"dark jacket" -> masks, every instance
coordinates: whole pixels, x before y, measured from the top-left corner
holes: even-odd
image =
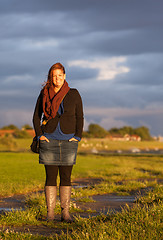
[[[62,115],[57,114],[54,118],[50,119],[45,126],[41,126],[41,121],[43,114],[42,100],[43,96],[43,91],[41,91],[36,104],[34,113],[33,118],[33,123],[36,135],[37,136],[41,136],[45,132],[50,133],[54,132],[57,126],[58,122],[60,122],[60,126],[63,133],[66,134],[75,133],[75,136],[82,138],[83,124],[83,109],[81,97],[79,93],[76,89],[71,88],[64,98],[63,100],[64,112]]]

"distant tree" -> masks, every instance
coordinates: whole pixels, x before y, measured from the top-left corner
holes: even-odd
[[[115,128],[111,128],[110,130],[107,131],[111,134],[119,134],[119,129],[114,127]]]
[[[89,138],[93,137],[92,134],[88,133],[90,132],[84,131],[83,130],[82,137],[85,138]]]
[[[135,134],[141,137],[142,140],[152,140],[152,137],[151,136],[148,128],[144,126],[140,126],[142,127],[135,128]]]
[[[22,129],[25,130],[29,130],[33,129],[32,126],[28,125],[30,124],[26,124],[22,126]]]
[[[18,130],[18,129],[15,125],[11,124],[10,125],[2,127],[1,129],[4,130]]]
[[[108,132],[103,128],[97,124],[90,124],[88,128],[88,133],[94,137],[98,138],[102,138],[107,136]]]
[[[134,129],[132,127],[128,126],[123,126],[125,127],[120,128],[120,133],[123,135],[127,134],[131,135],[134,134]]]
[[[0,138],[0,144],[6,146],[8,150],[15,150],[17,148],[17,144],[11,136],[4,136]]]
[[[31,137],[25,130],[21,130],[17,129],[19,130],[15,130],[13,134],[14,137],[17,138],[31,138]]]
[[[149,129],[147,127],[143,126],[137,128],[133,128],[129,126],[124,126],[124,127],[117,129],[119,128],[111,128],[109,131],[110,134],[119,134],[123,136],[126,134],[132,135],[136,135],[140,136],[142,140],[152,140],[152,138],[150,134]]]
[[[125,126],[121,128],[111,128],[109,131],[110,134],[119,134],[124,136],[125,134],[129,134],[130,135],[134,134],[134,129],[130,126]]]

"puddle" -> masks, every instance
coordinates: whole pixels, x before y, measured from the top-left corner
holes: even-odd
[[[114,201],[119,202],[134,202],[136,200],[136,196],[118,196],[102,195],[96,195],[98,196],[94,196],[93,199],[97,201],[106,201],[110,202]]]
[[[101,213],[102,212],[106,214],[110,208],[116,211],[120,211],[122,207],[126,205],[126,204],[131,205],[132,205],[139,195],[139,196],[144,194],[150,188],[146,188],[139,191],[134,191],[130,193],[132,195],[126,196],[120,196],[115,194],[111,194],[97,195],[91,196],[94,201],[95,199],[95,202],[78,202],[78,201],[74,199],[74,200],[79,208],[85,211],[91,209],[91,210],[97,212],[93,214],[97,215]],[[27,195],[15,195],[15,196],[3,198],[0,198],[0,213],[2,213],[16,210],[21,211],[25,209],[25,200]],[[93,179],[88,178],[84,179],[77,179],[72,183],[72,187],[75,188],[86,188],[89,186],[94,186],[95,184],[99,184],[104,179],[100,178],[95,178]],[[86,214],[79,214],[81,215],[85,215],[83,216],[88,217],[88,213],[84,213]],[[40,191],[38,192],[42,192],[44,191]]]
[[[138,191],[132,191],[130,196],[121,196],[112,194],[95,195],[90,197],[96,202],[79,202],[74,199],[76,206],[85,211],[84,212],[72,213],[71,214],[72,217],[79,216],[83,218],[87,218],[97,216],[102,213],[107,214],[108,212],[113,213],[118,212],[116,211],[121,211],[123,207],[127,204],[131,207],[137,198],[145,193],[152,188],[148,188]],[[0,226],[0,231],[9,231],[24,232],[34,234],[32,235],[38,234],[42,236],[48,236],[56,234],[61,234],[61,230],[66,233],[67,229],[56,228],[45,226],[43,224],[39,226],[26,226],[18,227],[10,226],[12,227],[4,226]],[[18,195],[4,198],[0,198],[0,213],[5,214],[8,212],[15,210],[24,210],[25,204],[26,195]],[[103,179],[78,179],[73,182],[73,188],[81,188],[90,186],[101,182]],[[60,223],[60,215],[56,215],[55,221]],[[87,212],[88,210],[92,210],[91,212]],[[42,190],[38,192],[43,192]]]
[[[17,211],[23,211],[25,209],[25,205],[24,200],[25,202],[26,196],[24,195],[14,195],[14,196],[2,198],[0,198],[0,213],[11,212],[16,210]]]
[[[108,209],[111,208],[115,208],[116,210],[120,210],[122,205],[124,206],[127,203],[133,203],[136,199],[136,195],[134,196],[119,196],[107,194],[103,194],[105,195],[97,195],[91,196],[94,201],[95,199],[95,202],[79,202],[75,200],[77,206],[81,209],[85,211],[89,209],[90,209],[97,212],[96,213],[95,215],[99,214],[100,212],[107,213]],[[2,213],[16,210],[20,211],[24,210],[25,202],[24,204],[25,196],[21,196],[22,200],[14,199],[14,197],[11,198],[11,197],[3,199],[4,200],[0,202],[0,213]],[[81,186],[74,186],[75,188],[78,187],[82,187],[83,185]],[[20,196],[15,196],[15,198],[20,198]],[[105,208],[105,211],[102,210]],[[86,217],[87,213],[86,216],[84,213],[85,217]],[[84,187],[86,187],[85,184]]]
[[[21,208],[22,209],[18,208],[0,208],[0,213],[5,212],[19,211],[23,211],[25,209]]]
[[[72,186],[75,187],[82,187],[80,186],[86,187],[91,185],[100,184],[103,180],[103,178],[77,178],[79,179],[75,179],[72,183]]]
[[[25,206],[25,205],[24,201],[26,200],[26,196],[29,195],[29,194],[25,195],[15,195],[10,197],[0,198],[0,213],[5,212],[16,210],[23,210]],[[75,188],[87,188],[88,186],[92,186],[96,184],[100,184],[99,183],[104,180],[101,178],[87,178],[81,179],[83,178],[77,178],[79,179],[75,179],[72,183],[72,187]],[[40,193],[44,192],[43,191],[42,189],[41,191],[37,191]]]
[[[75,185],[72,187],[76,189],[79,188],[87,188],[89,186],[85,185],[81,185],[79,186]]]
[[[98,214],[102,213],[107,214],[109,210],[110,211],[115,211],[113,212],[121,211],[122,209],[126,204],[131,207],[136,200],[140,197],[142,196],[148,191],[153,189],[152,187],[148,187],[137,191],[133,191],[129,194],[132,194],[127,196],[122,196],[114,194],[110,194],[96,195],[90,197],[94,200],[96,201],[94,202],[85,202],[87,203],[81,202],[77,202],[76,200],[76,205],[80,207],[81,209],[86,211],[86,210],[90,209],[97,212],[89,214],[92,216],[100,215]],[[80,214],[81,217],[89,217],[85,215],[87,214],[82,213],[84,214]]]
[[[0,198],[0,211],[1,213],[4,212],[12,211],[17,210],[24,210],[24,206],[25,206],[24,202],[25,198],[25,195],[17,195],[10,197]]]
[[[107,214],[109,210],[116,211],[121,211],[122,207],[124,207],[127,203],[130,207],[135,202],[137,198],[137,193],[136,195],[128,196],[118,196],[109,194],[105,194],[103,195],[95,195],[90,197],[94,200],[96,201],[94,202],[89,202],[85,203],[81,202],[76,202],[76,205],[81,209],[85,211],[89,209],[90,209],[93,211],[95,211],[95,213],[93,213],[93,216],[99,215],[100,213]],[[82,213],[82,217],[86,217],[86,215]],[[92,217],[92,212],[91,215]]]
[[[123,206],[127,203],[132,203],[136,200],[137,196],[119,196],[107,194],[103,194],[105,195],[95,195],[90,197],[94,200],[96,201],[94,202],[79,202],[75,200],[77,206],[81,209],[85,211],[89,209],[96,211],[96,215],[102,212],[104,213],[103,209],[105,208],[105,213],[107,212],[109,208],[116,208],[116,210],[120,210],[122,206]],[[25,198],[21,201],[23,202],[13,200],[15,201],[12,202],[11,199],[10,199],[5,198],[2,203],[1,201],[0,204],[0,213],[5,212],[13,211],[16,210],[20,211],[24,210],[24,206],[25,206],[24,202]]]

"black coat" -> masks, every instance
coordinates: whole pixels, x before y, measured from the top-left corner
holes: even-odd
[[[50,133],[54,132],[57,126],[58,122],[60,122],[60,126],[62,131],[64,134],[68,134],[75,133],[75,136],[82,138],[83,124],[83,118],[84,120],[83,113],[83,109],[81,97],[79,93],[76,89],[71,88],[64,98],[63,101],[64,113],[61,115],[57,114],[54,118],[50,119],[45,126],[41,126],[41,122],[43,114],[42,100],[43,98],[43,91],[41,91],[36,104],[33,117],[33,123],[36,135],[37,136],[41,136],[45,132]]]

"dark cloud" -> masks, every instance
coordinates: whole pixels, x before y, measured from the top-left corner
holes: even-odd
[[[145,12],[148,16],[152,10],[153,14],[157,14],[155,13],[161,13],[162,0],[157,0],[157,3],[152,0],[145,0],[137,1],[123,0],[125,1],[118,0],[114,1],[110,0],[101,0],[103,1],[95,0],[84,0],[81,2],[79,2],[75,0],[70,0],[68,1],[64,0],[56,1],[50,0],[46,1],[42,0],[37,0],[33,1],[31,0],[24,2],[25,1],[15,0],[7,0],[4,2],[1,1],[0,6],[2,13],[8,13],[15,12],[20,13],[29,12],[33,13],[42,11],[46,12],[46,11],[50,12],[51,11],[62,12],[60,11],[67,12],[72,12],[76,10],[86,12],[84,11],[88,11],[99,12],[100,14],[99,18],[103,13],[114,14],[119,14],[119,17],[121,17],[121,14],[129,16],[130,18],[134,15],[137,20],[139,20],[137,15],[136,14],[139,8],[139,16],[142,16],[142,20],[146,22],[145,18],[143,18]],[[118,17],[117,20],[118,22]],[[128,23],[130,22],[129,20]]]
[[[98,72],[98,70],[92,71],[93,70],[89,68],[87,69],[88,68],[74,67],[67,67],[69,72],[69,75],[68,75],[71,81],[88,81],[88,79],[96,79]]]
[[[161,84],[163,87],[163,63],[162,65],[163,59],[163,55],[159,53],[157,55],[156,53],[152,54],[148,53],[147,55],[143,54],[142,54],[135,56],[129,56],[126,64],[128,65],[131,70],[123,79],[117,79],[117,82],[120,83],[127,85],[134,88],[136,87],[135,85],[145,90],[144,92],[148,91],[147,87],[155,87],[155,91],[158,88],[159,91]]]
[[[118,55],[129,55],[146,53],[153,52],[159,52],[157,53],[163,52],[163,46],[162,42],[163,36],[160,26],[160,29],[142,30],[132,30],[115,32],[110,34],[108,33],[103,33],[97,32],[95,38],[97,40],[87,42],[89,50],[90,53],[95,52],[93,53],[107,55],[111,54]]]
[[[56,62],[61,62],[66,68],[67,79],[71,87],[78,88],[83,97],[84,107],[92,108],[96,107],[98,112],[102,108],[111,109],[109,108],[120,109],[127,108],[132,110],[137,108],[144,112],[148,107],[161,109],[163,100],[162,94],[163,86],[163,68],[162,64],[163,60],[163,34],[162,30],[163,18],[162,11],[163,1],[144,0],[138,1],[122,0],[84,0],[80,2],[75,0],[46,1],[42,0],[28,1],[12,0],[0,1],[0,26],[1,30],[0,35],[0,79],[1,83],[0,100],[3,104],[0,110],[3,111],[3,120],[0,121],[0,126],[11,121],[11,115],[13,123],[22,124],[24,120],[31,124],[32,114],[37,96],[41,88],[41,84],[46,80],[48,71],[51,65]],[[139,114],[133,117],[126,110],[126,117],[110,115],[105,116],[104,112],[100,115],[86,113],[86,123],[88,124],[93,121],[103,124],[108,128],[114,124],[121,126],[124,124],[138,125],[142,122],[149,125],[153,133],[163,133],[161,125],[162,113],[156,112],[154,116],[150,115],[146,116]],[[122,61],[117,61],[121,55],[125,59]],[[105,81],[102,81],[101,76],[105,77]],[[74,64],[81,60],[81,64]],[[157,126],[153,123],[157,121]],[[108,73],[108,80],[106,77]],[[19,118],[16,117],[20,114]]]
[[[144,126],[148,127],[150,131],[153,136],[159,136],[163,131],[162,118],[163,120],[163,113],[161,113],[155,114],[157,115],[151,113],[150,115],[144,116],[137,116],[129,117],[129,115],[126,119],[126,117],[121,117],[121,120],[125,121],[128,125],[134,126],[135,128],[140,126]],[[158,127],[159,125],[159,129]]]
[[[20,13],[25,12],[23,13],[29,12],[33,13],[42,12],[48,12],[55,11],[53,12],[64,11],[73,11],[77,9],[82,10],[92,7],[92,8],[98,5],[99,7],[99,4],[97,0],[91,1],[87,1],[83,0],[83,2],[78,2],[74,0],[67,1],[63,0],[57,1],[50,0],[46,1],[42,0],[37,0],[33,1],[29,0],[28,2],[23,2],[19,0],[15,0],[9,1],[11,0],[6,0],[5,3],[1,2],[0,7],[2,8],[0,8],[3,13],[9,13],[13,12]],[[106,2],[108,1],[104,0],[104,3],[108,3]]]

